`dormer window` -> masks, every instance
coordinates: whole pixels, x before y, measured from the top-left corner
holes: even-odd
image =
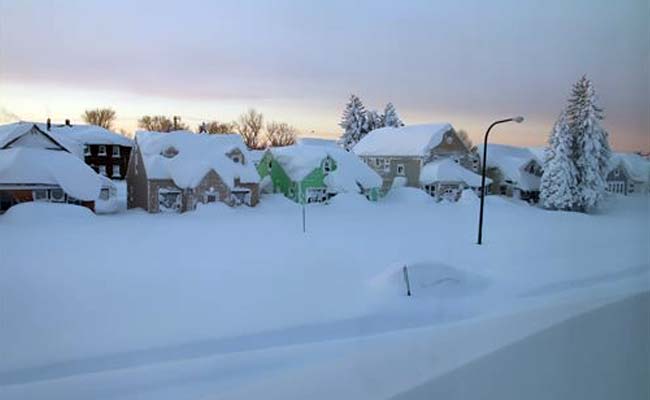
[[[322,168],[325,173],[328,173],[332,171],[333,169],[333,163],[332,159],[328,158],[326,158],[323,162]]]
[[[269,158],[267,166],[269,170],[271,170],[273,165],[273,161],[270,159]]]
[[[116,158],[119,158],[120,156],[120,147],[115,145],[113,146],[112,147],[112,156]]]
[[[100,145],[98,155],[102,156],[106,156],[106,146],[104,145]]]
[[[174,146],[170,146],[166,148],[161,152],[161,154],[162,156],[168,158],[172,158],[176,156],[179,152]]]
[[[244,164],[244,156],[240,150],[239,149],[235,149],[230,152],[227,155],[233,162],[241,164]]]

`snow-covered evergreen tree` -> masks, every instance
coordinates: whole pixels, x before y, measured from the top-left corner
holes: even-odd
[[[577,171],[573,160],[574,138],[570,130],[565,112],[562,113],[555,124],[549,139],[549,144],[545,151],[544,170],[541,181],[540,192],[540,201],[543,207],[556,210],[572,210],[578,202],[578,196],[576,184],[576,177]]]
[[[393,104],[389,102],[385,107],[383,118],[383,126],[390,127],[401,127],[405,125],[400,119],[397,113]]]
[[[384,120],[383,116],[379,114],[376,110],[368,110],[366,114],[367,127],[367,132],[384,127]],[[365,132],[364,135],[365,137]]]
[[[599,124],[603,118],[603,110],[598,106],[595,91],[590,80],[584,75],[574,86],[567,110],[568,124],[574,138],[574,157],[577,173],[578,202],[577,208],[582,211],[586,211],[596,208],[604,196],[606,185],[606,179],[611,151],[608,141],[608,132]]]
[[[350,150],[368,131],[366,110],[359,97],[353,94],[350,98],[343,113],[341,121],[339,125],[344,131],[339,141],[339,142],[346,150]]]

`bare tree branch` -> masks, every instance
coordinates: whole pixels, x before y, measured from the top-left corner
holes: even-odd
[[[116,113],[113,109],[109,108],[96,108],[98,109],[85,110],[82,116],[82,118],[86,123],[96,125],[110,130],[112,127],[112,125],[116,118]]]

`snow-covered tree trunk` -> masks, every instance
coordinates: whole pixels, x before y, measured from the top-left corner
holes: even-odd
[[[400,119],[397,113],[393,104],[392,103],[388,103],[385,108],[383,116],[383,126],[388,127],[401,127],[405,125]]]
[[[608,133],[601,127],[600,122],[603,118],[602,109],[598,106],[595,91],[591,82],[584,75],[574,86],[567,110],[567,115],[570,129],[574,139],[574,150],[573,158],[576,164],[578,197],[577,208],[581,211],[587,211],[592,210],[598,206],[604,195],[606,187],[606,179],[611,151],[608,141]]]
[[[344,131],[339,141],[339,142],[346,150],[350,150],[368,131],[366,110],[361,101],[356,95],[351,95],[349,100],[343,113],[341,121],[339,125]]]
[[[576,184],[576,169],[575,164],[572,158],[574,146],[574,139],[568,125],[565,112],[563,112],[558,119],[555,124],[549,140],[549,145],[546,149],[544,164],[544,172],[541,179],[540,196],[540,200],[543,207],[556,210],[572,210],[578,202],[578,196]]]

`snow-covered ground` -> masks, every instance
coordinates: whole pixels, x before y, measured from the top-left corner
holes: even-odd
[[[511,199],[487,197],[483,246],[475,246],[478,200],[468,191],[458,203],[436,203],[422,191],[403,188],[374,204],[357,195],[339,195],[328,205],[306,206],[306,233],[302,232],[301,207],[278,195],[263,197],[258,208],[231,208],[217,203],[183,215],[150,214],[134,210],[98,216],[74,206],[39,204],[17,205],[0,218],[0,390],[4,398],[184,398],[385,398],[406,392],[486,355],[588,311],[650,289],[650,214],[648,197],[612,198],[598,215],[544,211]],[[408,265],[413,297],[406,297],[402,266]]]

